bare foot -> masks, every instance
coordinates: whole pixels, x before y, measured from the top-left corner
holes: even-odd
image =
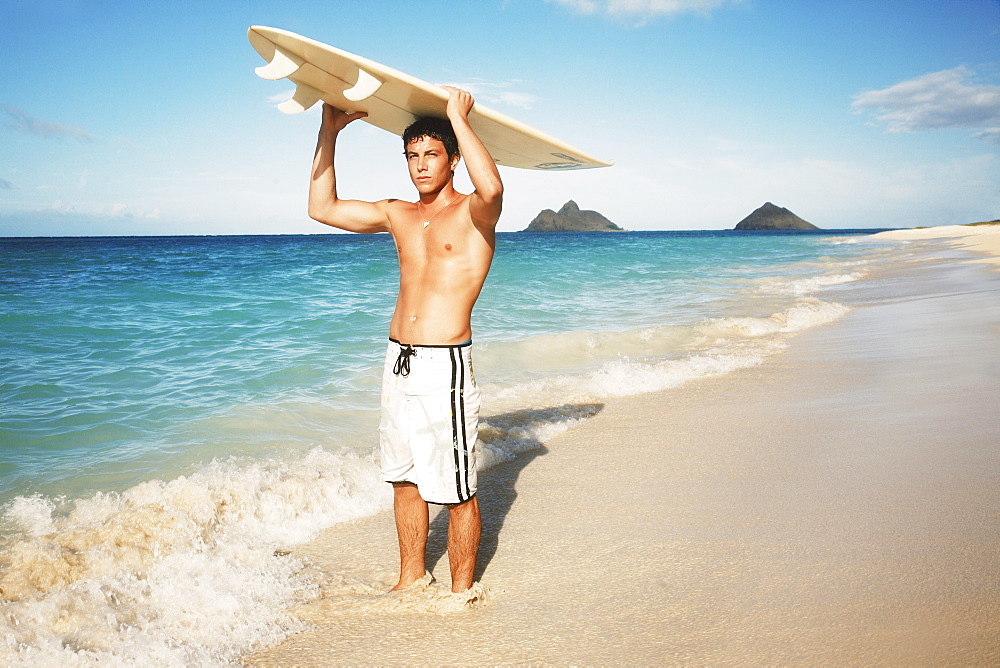
[[[447,594],[443,594],[438,597],[439,604],[443,605],[443,609],[448,608],[457,610],[464,609],[472,609],[484,607],[490,605],[493,601],[493,595],[490,589],[478,581],[469,588],[460,592],[452,592]]]
[[[420,588],[425,588],[434,583],[435,579],[430,572],[425,572],[422,577],[414,578],[408,578],[404,579],[401,575],[400,581],[389,591],[400,591],[416,585],[420,585]]]

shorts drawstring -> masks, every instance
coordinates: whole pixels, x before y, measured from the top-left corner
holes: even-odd
[[[410,369],[410,357],[417,354],[417,351],[412,346],[407,344],[408,345],[401,345],[399,354],[393,368],[393,373],[404,377],[408,376]]]

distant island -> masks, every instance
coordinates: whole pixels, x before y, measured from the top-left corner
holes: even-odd
[[[590,210],[581,210],[575,201],[571,200],[564,204],[558,212],[547,209],[540,212],[523,232],[565,232],[569,231],[578,232],[598,232],[625,231],[598,212]]]
[[[760,207],[736,225],[734,230],[816,230],[821,229],[804,220],[785,208],[776,206],[769,201]]]

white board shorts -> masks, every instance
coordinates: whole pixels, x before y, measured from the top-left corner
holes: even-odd
[[[406,345],[390,338],[385,360],[381,401],[380,440],[381,470],[386,483],[414,483],[424,501],[444,505],[462,503],[472,498],[477,492],[477,450],[478,424],[481,396],[473,374],[470,341],[459,345]]]

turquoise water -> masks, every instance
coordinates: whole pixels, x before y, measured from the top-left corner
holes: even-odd
[[[375,358],[372,336],[385,328],[386,312],[391,312],[394,264],[392,246],[381,239],[356,237],[190,237],[180,238],[17,240],[4,241],[0,310],[0,394],[4,408],[0,462],[0,499],[30,490],[50,493],[83,492],[137,482],[155,469],[193,456],[216,456],[239,450],[243,435],[227,430],[223,435],[236,441],[221,444],[196,429],[201,422],[233,415],[255,405],[265,408],[291,402],[348,398],[360,389]],[[245,434],[248,443],[261,441],[257,428]]]
[[[1,629],[6,630],[8,660],[82,658],[172,662],[231,661],[256,643],[275,642],[296,626],[280,611],[309,588],[292,560],[274,558],[275,547],[308,540],[325,526],[387,507],[388,497],[375,463],[380,365],[398,278],[393,244],[387,236],[319,235],[313,236],[0,239],[0,532]],[[484,396],[483,466],[511,458],[586,419],[599,400],[661,389],[760,363],[798,332],[837,319],[848,309],[835,301],[836,287],[862,279],[876,256],[852,234],[784,235],[723,232],[653,232],[612,234],[500,234],[493,268],[474,314],[474,360]],[[174,609],[168,602],[200,581],[198,612]],[[54,631],[67,609],[79,616],[74,633]],[[227,614],[212,606],[232,597]]]

